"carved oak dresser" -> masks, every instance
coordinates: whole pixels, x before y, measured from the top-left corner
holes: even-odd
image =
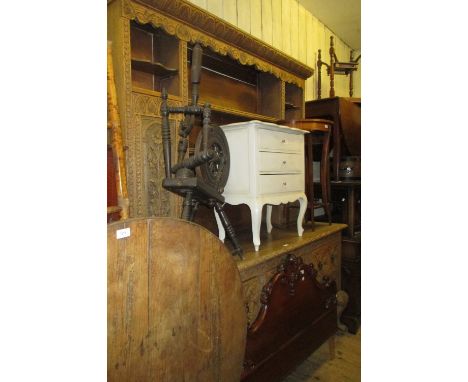
[[[182,106],[187,104],[191,95],[190,68],[193,43],[200,42],[203,48],[202,69],[200,87],[200,104],[211,103],[211,123],[224,124],[255,119],[268,122],[304,118],[304,96],[305,80],[312,75],[313,69],[237,28],[225,21],[185,0],[108,0],[108,40],[112,41],[112,55],[114,66],[117,97],[121,120],[126,160],[128,192],[130,201],[129,217],[161,216],[180,217],[182,199],[162,188],[164,169],[161,139],[161,91],[163,87],[167,89],[169,106]],[[178,125],[184,117],[179,115],[171,115],[171,136],[177,136]],[[172,141],[172,151],[177,153],[177,140]],[[190,142],[189,149],[195,147],[195,142]]]

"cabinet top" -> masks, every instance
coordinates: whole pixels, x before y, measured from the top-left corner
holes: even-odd
[[[304,134],[308,133],[307,131],[291,127],[278,125],[273,123],[259,121],[257,120],[251,120],[253,121],[241,122],[233,123],[219,126],[224,130],[230,130],[242,128],[250,128],[248,127],[256,128],[260,128],[273,131],[277,131],[284,132],[290,134]]]

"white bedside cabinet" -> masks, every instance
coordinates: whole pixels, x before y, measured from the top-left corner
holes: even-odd
[[[272,206],[299,200],[300,208],[297,224],[298,235],[302,236],[303,231],[302,222],[307,204],[307,198],[305,194],[304,155],[304,135],[306,131],[259,121],[248,121],[250,122],[235,123],[221,126],[226,136],[229,145],[230,155],[230,168],[229,177],[223,193],[226,203],[233,205],[247,204],[251,210],[253,243],[257,252],[260,245],[260,231],[263,205],[267,205],[266,221],[268,234],[272,231],[271,218]],[[215,211],[219,232],[219,238],[224,241],[225,231]]]

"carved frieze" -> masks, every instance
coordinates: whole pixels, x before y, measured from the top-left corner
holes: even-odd
[[[260,71],[270,73],[286,82],[293,83],[302,88],[306,85],[304,80],[313,74],[313,69],[235,27],[211,14],[191,4],[181,0],[153,0],[141,1],[144,5],[128,0],[123,0],[123,16],[143,24],[150,24],[157,28],[163,28],[169,35],[174,35],[181,40],[192,43],[199,42],[204,46],[210,48],[219,54],[230,57],[244,65],[251,65]]]

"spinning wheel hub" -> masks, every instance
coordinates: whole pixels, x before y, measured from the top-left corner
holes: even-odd
[[[213,158],[207,162],[195,168],[197,176],[203,179],[207,183],[217,189],[222,189],[226,185],[229,174],[230,162],[230,156],[228,143],[224,133],[220,127],[216,126],[210,126],[208,133],[208,142],[207,147],[213,154]],[[199,154],[202,150],[203,132],[200,132],[197,138],[195,148],[195,155]]]

